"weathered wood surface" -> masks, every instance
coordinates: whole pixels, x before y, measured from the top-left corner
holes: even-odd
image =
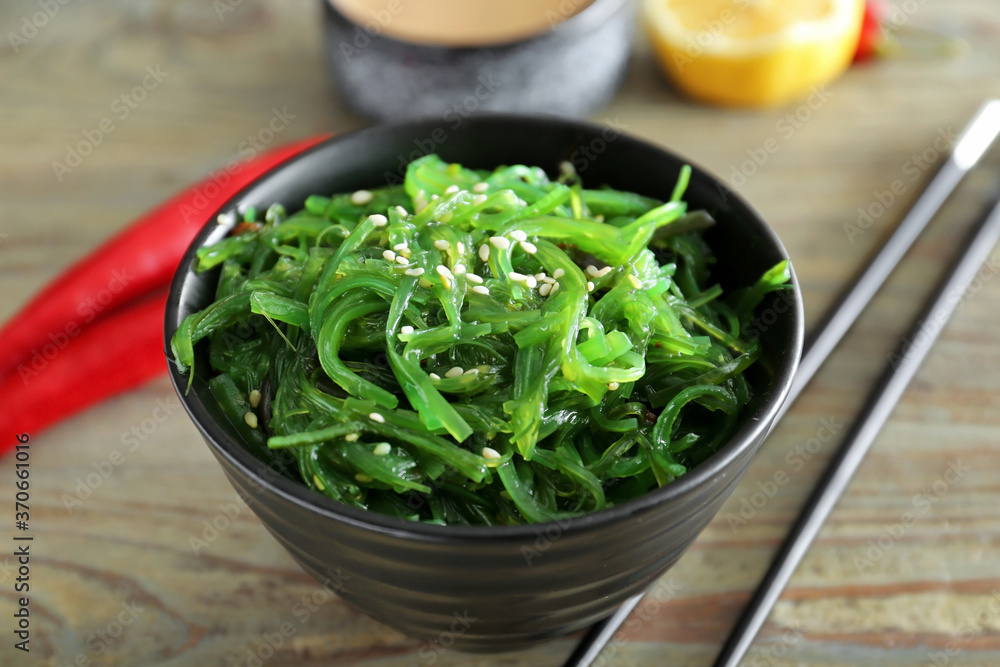
[[[162,379],[32,439],[32,660],[12,648],[13,556],[0,559],[0,664],[241,666],[283,626],[290,628],[268,665],[557,665],[571,649],[571,638],[523,653],[486,657],[428,650],[319,592],[237,498]],[[40,6],[32,2],[0,2],[0,109],[0,317],[7,317],[40,285],[135,216],[231,159],[279,110],[293,116],[274,142],[364,125],[341,108],[322,67],[317,1],[242,0],[220,19],[211,4],[185,0],[106,1],[63,5],[25,44],[10,42]],[[773,614],[747,664],[1000,665],[1000,370],[1000,285],[995,268],[969,293]],[[656,71],[640,43],[625,88],[609,107],[593,115],[689,157],[726,178],[773,223],[795,259],[811,324],[899,219],[931,173],[914,162],[914,155],[932,156],[936,139],[960,128],[985,97],[1000,95],[1000,2],[912,2],[911,24],[951,29],[969,38],[973,51],[958,62],[895,61],[854,69],[809,105],[766,111],[727,111],[696,106],[678,98]],[[838,439],[827,437],[830,423],[841,433],[1000,173],[997,150],[986,168],[968,179],[759,456],[730,502],[644,605],[605,658],[608,665],[708,665]],[[79,166],[59,178],[51,165],[106,117],[115,125]],[[844,231],[898,178],[904,188],[860,236]],[[239,512],[197,556],[189,542],[234,502]],[[158,66],[167,75],[132,109],[115,102]],[[779,148],[742,181],[734,172],[771,137]],[[0,461],[0,498],[13,498],[13,460]],[[810,455],[810,438],[828,440]],[[114,450],[123,452],[119,466],[108,464]]]

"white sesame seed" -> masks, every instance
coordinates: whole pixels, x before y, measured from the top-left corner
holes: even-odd
[[[568,173],[570,174],[575,173],[575,169],[573,165],[570,161],[563,161],[559,163],[559,168],[561,172]]]
[[[525,253],[530,254],[534,254],[537,252],[537,248],[532,242],[525,241],[520,242],[520,246]]]
[[[439,199],[439,195],[435,194],[432,194],[431,197],[431,201],[433,201]]]
[[[469,282],[476,284],[482,284],[485,280],[477,274],[473,273],[466,273],[466,277]]]
[[[530,289],[534,289],[537,287],[537,283],[536,279],[532,276],[527,276],[524,281],[526,286]]]
[[[413,326],[407,325],[405,325],[400,328],[400,333],[403,334],[410,334],[414,333],[415,330]]]
[[[235,214],[231,210],[230,212],[222,213],[218,215],[216,220],[218,224],[223,225],[231,224],[235,224],[237,218]]]
[[[596,276],[598,272],[598,270],[596,266],[592,265],[588,265],[585,270],[586,274],[592,276]]]
[[[557,283],[553,283],[551,287],[550,294],[554,294],[560,287],[560,283],[556,282]]]
[[[527,204],[528,203],[524,200],[519,198],[518,197],[517,202],[520,206],[526,206]]]
[[[367,190],[358,190],[353,193],[350,198],[352,204],[359,205],[369,204],[373,198],[373,193]]]
[[[369,215],[369,219],[375,227],[383,227],[387,225],[388,221],[385,215],[378,214]]]
[[[479,182],[472,186],[472,190],[474,193],[481,194],[487,192],[490,186],[485,182]]]
[[[543,276],[540,281],[551,285],[556,283],[556,279],[547,276]]]
[[[408,211],[403,207],[398,205],[395,208],[396,212],[402,217],[406,217],[410,215],[409,214]]]
[[[541,272],[542,273],[538,273],[534,274],[534,278],[538,281],[543,281],[547,277],[545,273]]]
[[[358,440],[359,436],[359,434],[355,433],[349,433],[344,436],[344,439],[348,442],[354,442]]]
[[[443,223],[449,223],[453,218],[453,211],[447,211],[439,216],[439,221]]]
[[[251,407],[256,408],[258,407],[261,400],[261,392],[255,389],[250,392],[248,397]]]
[[[595,284],[591,281],[587,281],[587,288],[588,292],[593,292],[595,288]]]
[[[258,419],[255,413],[248,411],[244,414],[244,420],[247,425],[251,428],[257,428],[258,424]]]
[[[499,460],[503,456],[496,450],[490,447],[484,447],[481,452],[482,457],[486,459],[493,460]]]
[[[406,269],[403,274],[414,277],[418,277],[424,274],[426,271],[422,268],[418,267],[416,268]]]
[[[488,288],[482,285],[477,285],[472,288],[472,291],[478,294],[485,295],[489,295],[490,293]]]
[[[440,250],[446,250],[450,248],[450,242],[445,239],[439,239],[433,242],[434,247]]]
[[[390,454],[392,449],[391,445],[388,443],[380,443],[373,448],[372,453],[377,456],[384,456]]]
[[[391,250],[386,249],[382,254],[383,258],[390,262],[394,261],[396,257],[396,253]]]
[[[480,258],[484,262],[489,261],[490,251],[489,247],[486,243],[480,246],[478,253]]]
[[[628,279],[630,283],[633,287],[637,289],[641,289],[643,285],[641,281],[633,274],[629,274]]]
[[[538,289],[539,294],[544,297],[548,295],[552,288],[552,284],[546,282],[541,285]]]
[[[503,250],[507,250],[510,246],[510,242],[508,238],[494,236],[489,239],[490,244],[491,244],[498,249]]]
[[[452,272],[456,275],[460,275],[466,273],[467,270],[464,264],[458,263],[453,267]]]
[[[456,243],[456,247],[457,251],[460,255],[465,253],[466,249],[465,244],[460,241]]]
[[[564,269],[560,268],[558,268],[553,272],[552,277],[557,280],[562,277],[565,273]]]
[[[357,482],[364,483],[369,483],[375,480],[366,474],[361,473],[357,473],[354,477]]]
[[[613,391],[614,391],[618,389],[620,385],[617,381],[612,381],[607,384],[607,386],[608,390]]]
[[[612,271],[612,267],[608,266],[599,270],[598,272],[593,276],[597,278],[601,278],[605,276]]]
[[[470,375],[475,376],[479,374],[479,368],[475,367],[465,370],[463,375]]]
[[[401,252],[408,249],[408,244],[405,242],[401,242],[393,246],[393,250],[397,252]]]
[[[453,194],[459,192],[460,189],[458,185],[453,184],[449,186],[444,190],[444,194],[448,195]]]
[[[473,200],[474,205],[478,206],[483,204],[487,202],[488,197],[484,194],[478,194]]]
[[[409,264],[409,260],[405,257],[401,255],[397,255],[395,259],[395,261],[399,264],[403,266],[407,266]]]
[[[422,190],[418,195],[414,197],[414,208],[416,213],[420,213],[422,210],[428,206],[428,202],[424,195]]]
[[[518,282],[522,281],[526,279],[525,275],[515,271],[511,271],[507,274],[510,279]]]
[[[433,372],[432,372],[430,373],[429,374],[429,378],[433,381],[438,381],[442,378],[437,374]]]
[[[522,230],[514,230],[510,232],[510,236],[513,240],[521,242],[527,240],[527,234]]]
[[[446,288],[451,288],[451,281],[454,277],[450,270],[446,266],[442,265],[438,265],[436,268],[436,272],[438,273],[442,280],[442,281]]]
[[[464,368],[456,366],[450,369],[445,373],[445,377],[449,378],[453,378],[458,377],[464,374]]]
[[[380,413],[373,412],[368,415],[371,420],[380,423],[385,423],[385,419]]]

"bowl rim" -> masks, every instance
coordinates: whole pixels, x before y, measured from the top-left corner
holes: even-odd
[[[790,390],[799,363],[804,337],[804,310],[799,282],[786,250],[774,230],[754,208],[725,185],[724,181],[698,164],[652,142],[622,132],[619,138],[651,149],[690,167],[725,188],[728,199],[743,210],[767,242],[790,263],[793,289],[789,316],[793,319],[790,339],[774,376],[774,384],[751,417],[712,455],[671,483],[625,503],[557,521],[501,526],[438,525],[411,521],[396,516],[358,509],[317,493],[302,484],[280,476],[217,425],[195,391],[186,394],[188,376],[179,372],[170,352],[170,338],[180,323],[179,310],[187,281],[197,274],[190,270],[198,248],[215,239],[210,231],[224,227],[215,223],[218,213],[233,210],[249,192],[311,155],[343,141],[353,141],[388,131],[414,130],[437,118],[422,118],[375,125],[332,136],[263,173],[207,216],[197,237],[191,242],[171,281],[164,318],[165,351],[170,379],[184,408],[217,457],[221,456],[259,489],[265,489],[302,509],[339,522],[381,534],[401,536],[420,542],[509,541],[523,542],[556,525],[562,534],[583,532],[602,525],[620,523],[687,495],[726,471],[733,461],[767,436]],[[481,113],[467,119],[469,125],[502,122],[532,125],[540,129],[556,125],[597,136],[608,127],[602,124],[537,114]]]
[[[457,54],[466,54],[491,49],[509,49],[540,40],[552,35],[561,33],[571,36],[586,33],[604,24],[609,17],[635,0],[592,0],[590,4],[571,15],[543,30],[522,37],[478,44],[448,44],[412,41],[380,32],[372,35],[363,24],[358,23],[337,6],[335,0],[321,0],[327,9],[345,22],[363,31],[372,40],[382,40],[397,48],[420,50],[426,52],[440,51]]]

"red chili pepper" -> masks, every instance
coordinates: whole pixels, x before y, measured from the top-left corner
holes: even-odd
[[[318,136],[276,148],[250,160],[218,172],[148,213],[55,279],[22,308],[0,331],[0,349],[4,352],[0,366],[0,377],[13,372],[16,381],[24,381],[45,364],[48,355],[130,302],[168,285],[184,253],[210,213],[231,197],[265,172],[326,138]],[[122,341],[118,335],[107,339],[109,347]]]
[[[140,385],[166,371],[166,358],[163,351],[163,322],[167,291],[161,289],[155,295],[96,321],[71,339],[46,362],[43,368],[23,377],[15,373],[8,373],[0,382],[0,456],[16,445],[15,435],[21,433],[35,434],[58,421],[102,400]]]
[[[882,4],[868,0],[865,4],[862,26],[856,51],[852,62],[857,63],[867,61],[877,55],[882,38],[881,29],[881,21],[884,14]]]

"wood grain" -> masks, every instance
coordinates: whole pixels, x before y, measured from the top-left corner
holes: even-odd
[[[493,656],[433,652],[359,614],[302,573],[237,498],[162,379],[32,438],[32,653],[14,651],[8,629],[15,604],[9,555],[0,559],[0,664],[230,667],[267,652],[267,638],[290,628],[266,664],[296,666],[559,665],[577,638],[560,640],[531,651]],[[103,1],[65,5],[23,46],[0,41],[0,235],[0,317],[6,318],[48,279],[142,212],[240,154],[240,144],[267,124],[276,108],[295,116],[274,142],[365,125],[342,109],[321,65],[319,3],[307,0],[241,0],[220,18],[212,4],[187,0]],[[1000,665],[1000,415],[1000,280],[986,272],[948,327],[765,627],[746,665]],[[910,24],[953,31],[969,40],[971,53],[957,61],[895,60],[854,68],[827,90],[828,95],[793,132],[781,121],[801,107],[738,112],[698,106],[681,99],[659,75],[641,39],[621,94],[593,120],[614,120],[630,133],[675,150],[729,180],[775,227],[795,260],[811,325],[898,221],[933,172],[912,167],[913,157],[932,147],[937,136],[960,128],[985,97],[1000,96],[1000,3],[961,0],[948,3],[921,3]],[[763,448],[745,479],[707,530],[636,612],[604,657],[604,665],[709,665],[822,468],[843,429],[1000,175],[1000,152],[992,151],[983,170],[967,179],[821,374]],[[107,116],[116,127],[60,182],[51,165]],[[158,64],[168,75],[123,119],[112,106]],[[858,236],[845,230],[898,178],[906,189]],[[1,0],[0,35],[18,32],[36,4]],[[780,148],[749,175],[744,162],[771,137]],[[0,461],[0,498],[12,493],[13,461]],[[116,448],[125,460],[102,477]],[[136,446],[125,434],[135,426],[143,436]],[[158,405],[175,406],[160,423]],[[210,523],[229,524],[214,536]]]

